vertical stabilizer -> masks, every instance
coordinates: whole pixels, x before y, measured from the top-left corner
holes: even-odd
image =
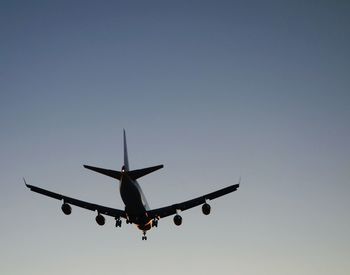
[[[123,129],[123,135],[124,151],[124,169],[128,171],[129,169],[129,165],[128,156],[127,147],[126,136],[125,129]]]

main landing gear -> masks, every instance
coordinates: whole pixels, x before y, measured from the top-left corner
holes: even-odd
[[[116,222],[115,226],[117,227],[121,227],[122,223],[122,220],[120,218],[116,218]]]
[[[146,231],[143,231],[142,241],[143,240],[147,240]]]
[[[154,218],[152,223],[152,227],[158,227],[158,219]]]

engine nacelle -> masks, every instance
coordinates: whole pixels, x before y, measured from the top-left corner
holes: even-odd
[[[69,204],[65,203],[63,203],[61,207],[61,209],[65,215],[70,215],[72,211],[71,206]]]
[[[211,208],[209,204],[208,203],[204,203],[202,206],[202,211],[204,215],[209,215],[211,210]]]
[[[95,219],[98,225],[103,226],[105,224],[105,220],[104,216],[103,216],[100,214],[98,214]]]
[[[174,217],[173,222],[174,220],[175,225],[180,226],[182,223],[182,217],[180,215],[176,214]]]

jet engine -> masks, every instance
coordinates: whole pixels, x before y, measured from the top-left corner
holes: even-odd
[[[98,214],[95,219],[98,225],[103,226],[105,224],[105,220],[104,216],[103,216],[100,214]]]
[[[174,217],[173,222],[174,220],[175,225],[180,226],[182,223],[182,217],[180,215],[176,214]]]
[[[63,203],[61,207],[62,210],[65,215],[70,215],[72,211],[71,206],[69,204],[65,203]]]
[[[202,211],[204,215],[209,215],[211,210],[211,208],[209,204],[208,203],[204,203],[202,206]]]

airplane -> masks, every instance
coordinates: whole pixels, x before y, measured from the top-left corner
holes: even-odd
[[[97,211],[97,215],[95,219],[97,224],[101,226],[105,224],[105,218],[103,215],[114,217],[116,221],[115,226],[120,228],[122,224],[122,218],[125,219],[127,224],[135,224],[139,230],[143,232],[142,240],[147,240],[146,232],[152,228],[158,226],[158,220],[174,214],[173,221],[176,226],[182,225],[182,218],[179,212],[201,205],[203,214],[209,215],[211,211],[211,206],[207,203],[209,201],[235,191],[239,188],[240,183],[229,186],[199,197],[179,203],[173,204],[168,206],[155,209],[150,208],[143,192],[137,180],[142,177],[164,167],[160,165],[134,170],[129,170],[129,164],[125,128],[123,134],[124,163],[120,171],[117,171],[86,165],[84,167],[93,171],[113,178],[119,180],[119,189],[122,200],[125,206],[125,210],[121,210],[100,205],[80,200],[56,193],[31,185],[27,184],[26,180],[23,178],[25,185],[32,191],[62,201],[61,209],[65,215],[70,215],[72,211],[71,205],[73,205],[93,211]]]

